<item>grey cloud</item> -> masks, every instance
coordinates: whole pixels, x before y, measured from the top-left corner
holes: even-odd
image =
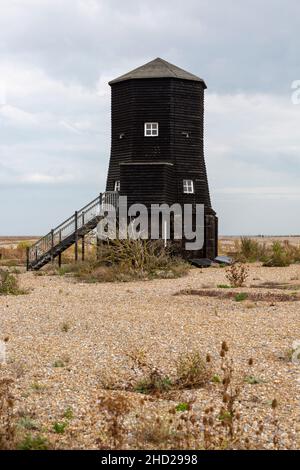
[[[158,2],[139,0],[2,0],[0,22],[0,200],[2,215],[0,233],[41,233],[57,223],[77,207],[82,206],[104,188],[110,148],[110,95],[109,80],[155,57],[160,56],[204,78],[207,83],[205,148],[212,198],[220,217],[220,231],[224,233],[259,232],[300,232],[300,224],[294,216],[297,211],[297,191],[287,198],[284,187],[297,188],[300,175],[300,107],[291,104],[291,82],[300,78],[299,60],[299,8],[297,0],[268,0],[262,1],[218,0],[165,0]],[[22,204],[28,217],[11,217]],[[267,216],[254,215],[258,205]],[[283,222],[277,218],[278,208],[284,212]],[[244,215],[237,217],[238,213],[251,214],[251,222]],[[274,198],[274,188],[278,188],[277,203]]]

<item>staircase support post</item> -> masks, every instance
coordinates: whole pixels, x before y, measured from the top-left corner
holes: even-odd
[[[83,234],[81,239],[82,255],[82,261],[84,261],[85,257],[85,237]],[[84,227],[85,221],[85,214],[83,211],[82,216],[82,227]]]
[[[101,244],[101,240],[98,237],[98,233],[97,231],[96,240],[97,240],[96,245],[96,256],[98,260],[99,258],[99,253]],[[105,196],[103,199],[103,195],[101,192],[99,195],[99,214],[100,216],[102,209],[102,205],[104,201],[105,204]]]
[[[79,212],[75,211],[75,263],[77,263],[78,259],[78,213]]]
[[[83,234],[82,239],[82,261],[86,260],[85,259],[85,237]]]
[[[52,228],[51,233],[51,261],[53,264],[54,260],[54,251],[53,253],[54,249],[53,251],[54,247],[54,231]]]
[[[58,258],[58,263],[60,269],[62,262],[62,255],[60,251]],[[59,243],[61,243],[61,229],[59,232]]]
[[[29,247],[26,247],[26,270],[29,271]]]

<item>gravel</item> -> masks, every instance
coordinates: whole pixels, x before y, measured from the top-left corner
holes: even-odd
[[[101,379],[108,375],[126,376],[131,370],[125,354],[136,349],[144,349],[152,362],[165,371],[173,371],[176,356],[193,349],[210,354],[217,364],[221,342],[225,340],[228,344],[237,372],[244,370],[250,357],[255,360],[250,374],[260,379],[257,385],[246,384],[243,391],[244,412],[247,416],[249,433],[255,435],[255,425],[262,419],[268,422],[270,414],[270,403],[275,397],[278,401],[279,436],[281,448],[299,449],[300,414],[299,408],[300,366],[285,358],[294,341],[300,339],[299,302],[253,301],[236,302],[232,299],[174,294],[187,289],[216,289],[217,285],[228,284],[224,268],[191,269],[187,277],[173,280],[160,280],[119,283],[87,284],[75,282],[70,278],[57,276],[37,276],[31,272],[18,275],[22,287],[31,290],[26,296],[0,296],[0,340],[7,336],[7,365],[1,365],[0,375],[14,377],[15,412],[17,417],[30,416],[38,423],[40,432],[48,438],[54,448],[96,448],[99,434],[95,404],[101,390]],[[267,292],[282,293],[287,291],[260,287],[265,282],[300,284],[300,266],[294,265],[287,268],[265,268],[258,265],[250,265],[250,274],[245,288],[235,289],[236,292]],[[197,397],[197,407],[202,410],[217,394],[216,385],[207,388],[183,392],[183,398]],[[62,420],[67,407],[72,407],[74,416],[63,435],[54,434],[53,423]],[[263,436],[264,448],[272,448],[272,427],[267,425]],[[135,400],[138,394],[128,394]]]

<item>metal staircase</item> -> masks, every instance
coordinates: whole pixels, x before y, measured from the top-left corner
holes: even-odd
[[[118,192],[111,191],[101,194],[95,199],[81,209],[77,211],[69,218],[57,227],[53,229],[46,235],[40,239],[27,250],[27,270],[38,270],[46,264],[52,261],[58,256],[59,258],[59,266],[61,263],[61,254],[72,245],[75,244],[75,259],[77,262],[78,256],[78,241],[82,239],[83,256],[84,258],[84,239],[85,235],[95,228],[103,216],[103,212],[113,206],[117,209],[118,203]]]

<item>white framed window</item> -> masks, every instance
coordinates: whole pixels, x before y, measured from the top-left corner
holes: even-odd
[[[120,180],[116,180],[118,181],[115,181],[114,186],[114,191],[119,192],[120,192]]]
[[[144,136],[149,137],[154,136],[158,136],[159,134],[159,126],[157,122],[146,122],[144,125]]]
[[[193,194],[194,192],[194,184],[193,180],[190,180],[186,179],[184,180],[183,181],[183,193],[186,194]]]

